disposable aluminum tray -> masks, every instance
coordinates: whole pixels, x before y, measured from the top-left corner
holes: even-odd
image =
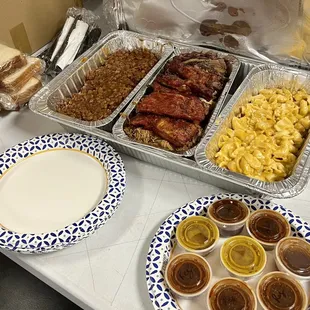
[[[48,117],[57,121],[65,121],[73,124],[77,124],[84,127],[101,127],[111,123],[132,99],[139,90],[146,82],[162,65],[173,52],[173,46],[163,40],[144,36],[136,33],[125,31],[117,31],[111,33],[101,40],[94,46],[80,57],[71,65],[37,93],[31,100],[29,104],[30,109],[34,112]],[[101,120],[95,121],[85,121],[78,119],[56,112],[55,108],[57,104],[61,104],[64,98],[71,97],[73,93],[77,93],[84,84],[85,78],[88,72],[97,68],[102,65],[108,55],[118,50],[123,49],[130,50],[136,48],[147,48],[156,54],[161,58],[158,62],[142,80],[138,84],[111,115]]]
[[[196,52],[200,52],[217,54],[220,57],[224,58],[228,61],[229,65],[229,77],[223,89],[221,94],[218,99],[208,120],[203,132],[203,136],[208,131],[218,115],[222,109],[230,89],[240,68],[240,63],[239,59],[235,57],[230,54],[216,51],[204,48],[190,46],[176,45],[175,43],[175,50],[171,57],[166,62],[170,60],[174,57],[179,55],[183,53]],[[130,105],[128,106],[123,114],[117,121],[113,127],[113,134],[116,139],[119,139],[135,145],[139,148],[147,150],[160,154],[165,154],[173,158],[174,155],[179,156],[190,157],[194,155],[196,147],[196,145],[188,150],[184,152],[180,153],[168,151],[160,148],[140,143],[129,138],[124,131],[124,126],[126,122],[128,116],[133,114],[137,103],[142,99],[146,92],[150,84],[155,80],[160,71],[152,77],[152,78],[137,94],[134,98]]]
[[[309,179],[310,165],[309,157],[310,153],[310,137],[309,133],[295,165],[292,175],[284,180],[275,182],[265,182],[237,173],[218,167],[213,160],[215,154],[218,150],[218,139],[224,133],[225,129],[231,127],[231,120],[252,95],[258,93],[260,89],[278,87],[285,87],[292,91],[303,88],[310,94],[310,75],[303,72],[274,65],[263,65],[253,69],[250,73],[247,78],[236,91],[216,122],[212,126],[200,143],[196,149],[195,158],[199,166],[205,170],[223,180],[230,180],[236,184],[249,189],[254,190],[262,194],[276,198],[289,198],[297,195],[301,193],[307,184]]]
[[[275,195],[269,195],[261,194],[259,190],[253,189],[236,183],[234,179],[226,179],[219,176],[200,167],[193,158],[187,158],[166,153],[157,153],[152,150],[139,148],[135,145],[115,138],[109,130],[95,127],[84,127],[79,124],[70,122],[65,119],[61,119],[57,120],[46,114],[41,114],[44,116],[58,122],[60,124],[68,131],[73,132],[82,132],[96,136],[106,141],[119,152],[137,158],[137,159],[154,165],[153,170],[162,168],[170,170],[184,175],[185,182],[187,177],[193,178],[199,181],[204,182],[217,187],[225,189],[230,192],[234,192],[243,193],[258,197],[269,198],[273,198]],[[241,62],[241,67],[233,84],[226,102],[223,106],[225,107],[229,98],[238,88],[242,81],[246,79],[250,71],[257,66],[264,64],[264,62],[240,56],[236,56]],[[290,193],[285,193],[275,196],[281,198],[289,198],[295,195],[296,190],[292,196]],[[307,73],[307,71],[298,70],[297,73]],[[290,70],[290,67],[283,67],[283,70]]]

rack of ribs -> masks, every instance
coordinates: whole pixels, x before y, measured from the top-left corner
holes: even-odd
[[[136,106],[136,116],[130,117],[127,124],[136,134],[141,128],[141,132],[150,132],[143,137],[142,142],[147,144],[149,143],[154,145],[153,135],[171,144],[169,150],[174,149],[183,151],[193,147],[202,133],[202,127],[199,125],[203,124],[212,107],[213,103],[221,92],[227,80],[228,68],[228,62],[223,58],[219,58],[215,53],[209,52],[205,53],[197,52],[179,54],[167,63],[162,73],[158,75],[150,87],[151,93],[146,94]],[[128,130],[129,135],[134,135],[132,130]],[[141,141],[141,137],[136,136],[137,140]],[[164,148],[162,143],[156,144]]]
[[[184,120],[177,119],[173,119],[168,117],[164,117],[156,115],[150,115],[138,114],[130,120],[130,125],[134,127],[141,127],[147,130],[150,130],[176,147],[183,147],[187,145],[191,146],[200,135],[202,130],[200,126],[196,124],[190,123]]]
[[[164,93],[154,92],[149,95],[143,98],[139,103],[136,108],[137,113],[148,113],[168,116],[179,119],[183,119],[199,123],[205,119],[206,113],[206,109],[204,104],[199,98],[192,96],[184,96],[180,94],[170,93]]]

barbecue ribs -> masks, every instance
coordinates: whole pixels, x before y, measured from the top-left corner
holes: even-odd
[[[172,93],[179,94],[180,92],[174,89],[169,88],[160,84],[159,82],[155,80],[152,84],[153,85],[151,85],[153,92],[168,93]]]
[[[178,151],[183,152],[193,147],[200,137],[202,133],[202,127],[199,125],[205,125],[206,117],[223,88],[227,80],[228,72],[228,63],[226,59],[220,58],[214,53],[208,53],[193,52],[189,53],[185,53],[175,57],[167,63],[163,71],[155,80],[149,89],[152,92],[147,92],[141,100],[136,106],[136,116],[130,117],[124,130],[128,136],[137,141],[172,151]]]
[[[184,96],[180,94],[168,93],[160,93],[154,92],[149,95],[143,98],[137,106],[136,109],[137,113],[148,113],[168,116],[179,119],[183,119],[188,120],[199,123],[205,119],[206,113],[206,109],[203,103],[199,98],[191,96],[191,97]]]
[[[152,131],[160,137],[164,139],[176,147],[183,147],[187,145],[190,146],[193,144],[200,135],[202,130],[200,126],[195,124],[190,123],[186,121],[178,119],[172,119],[168,117],[163,117],[155,115],[148,115],[138,114],[130,120],[130,125],[134,127],[141,127],[148,130]]]
[[[161,74],[163,75],[159,75],[156,79],[156,83],[157,82],[164,86],[177,91],[182,94],[187,95],[192,95],[192,92],[190,88],[186,83],[187,82],[176,75],[168,74]]]

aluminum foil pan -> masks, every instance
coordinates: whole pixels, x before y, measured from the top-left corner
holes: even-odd
[[[214,156],[218,149],[218,139],[227,127],[231,127],[231,121],[236,112],[246,103],[248,98],[263,88],[282,87],[286,87],[292,91],[297,90],[302,87],[310,94],[310,75],[304,72],[273,65],[263,65],[253,69],[235,93],[223,111],[202,140],[196,149],[195,158],[199,166],[220,179],[233,182],[244,187],[274,198],[291,198],[301,193],[309,181],[310,163],[309,157],[310,153],[310,137],[309,133],[295,165],[292,175],[284,180],[275,182],[266,182],[262,181],[218,167],[213,161]]]
[[[155,171],[160,167],[183,175],[185,182],[189,176],[189,178],[193,178],[197,180],[226,190],[230,192],[243,193],[262,198],[273,198],[259,193],[255,190],[250,190],[233,182],[234,181],[219,178],[206,170],[201,169],[192,156],[190,158],[178,156],[172,153],[166,152],[157,153],[148,149],[139,147],[141,146],[122,140],[116,139],[112,134],[105,129],[84,127],[61,120],[59,123],[69,132],[82,132],[99,137],[107,142],[120,153],[129,155],[141,161],[151,163],[154,171]],[[238,56],[241,61],[241,68],[239,71],[238,76],[235,80],[234,84],[238,87],[246,77],[250,70],[259,64],[256,61]],[[231,95],[229,94],[226,99],[225,107]]]
[[[173,47],[163,40],[149,37],[135,33],[126,31],[118,31],[111,33],[101,40],[94,46],[81,56],[72,64],[38,92],[31,100],[29,104],[30,109],[35,113],[47,116],[58,121],[63,120],[85,127],[102,127],[112,122],[115,117],[121,112],[132,99],[139,90],[146,82],[162,65],[173,52]],[[73,93],[77,93],[84,84],[86,73],[99,67],[104,61],[109,54],[121,49],[126,49],[143,48],[149,49],[160,57],[159,61],[131,92],[113,113],[109,116],[101,120],[95,121],[85,121],[78,119],[56,112],[55,108],[57,104],[61,103],[64,98],[71,97]]]
[[[219,56],[228,60],[230,65],[229,70],[230,72],[228,80],[224,87],[224,88],[215,105],[204,130],[203,135],[209,130],[212,124],[222,109],[230,89],[239,70],[241,64],[239,59],[229,54],[211,50],[209,49],[178,44],[175,44],[175,50],[173,54],[170,59],[178,55],[183,53],[194,52],[210,52],[215,53]],[[136,144],[137,146],[152,152],[161,153],[166,153],[180,156],[189,157],[193,156],[195,152],[196,146],[195,146],[184,152],[180,153],[168,151],[157,147],[150,146],[134,141],[128,137],[124,130],[124,125],[126,121],[127,117],[134,113],[135,108],[137,103],[141,100],[147,90],[148,86],[155,80],[157,76],[160,72],[157,72],[139,92],[134,98],[132,102],[118,120],[113,127],[113,135],[118,139],[126,141],[130,143]]]

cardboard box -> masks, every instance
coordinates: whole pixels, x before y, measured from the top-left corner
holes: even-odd
[[[69,7],[78,6],[82,6],[82,0],[0,0],[1,4],[0,15],[0,42],[30,54],[36,51],[52,40],[61,29],[66,19],[66,12]]]

